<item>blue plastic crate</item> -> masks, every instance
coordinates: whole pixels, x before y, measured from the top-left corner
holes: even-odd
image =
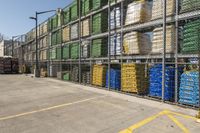
[[[116,69],[110,69],[110,88],[116,90],[120,91],[121,87],[121,71]],[[106,86],[108,89],[108,74],[109,74],[107,70],[106,79]]]

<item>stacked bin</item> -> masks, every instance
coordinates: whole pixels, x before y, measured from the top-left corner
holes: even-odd
[[[92,3],[92,10],[95,10],[100,8],[107,4],[108,0],[93,0]]]
[[[68,71],[64,72],[63,73],[63,78],[61,78],[65,81],[70,81],[70,72]]]
[[[82,41],[81,46],[81,58],[89,58],[90,56],[90,47],[89,43],[90,45],[89,41]]]
[[[110,69],[110,88],[116,90],[120,91],[121,87],[121,71],[117,69]],[[108,80],[109,73],[107,70],[106,79],[106,86],[108,89],[108,84],[109,78]]]
[[[62,49],[62,59],[69,59],[70,57],[70,45],[66,44],[68,45],[64,45]]]
[[[181,11],[182,13],[185,12],[196,10],[200,9],[200,1],[198,0],[182,0]]]
[[[150,36],[147,34],[136,32],[129,32],[131,33],[126,33],[124,36],[123,45],[124,53],[125,55],[140,54],[148,54],[151,50],[151,43]]]
[[[162,18],[163,14],[163,4],[162,0],[153,0],[152,15],[152,20],[153,20],[157,19]],[[167,4],[166,9],[166,15],[169,16],[173,15],[175,12],[175,0],[167,0],[166,3],[167,3],[166,6]]]
[[[57,31],[53,33],[52,32],[51,45],[57,45],[62,43],[62,35],[61,30],[59,30]]]
[[[73,66],[71,71],[70,80],[74,82],[78,82],[79,80],[79,70],[78,66]]]
[[[185,24],[183,32],[183,40],[182,49],[181,49],[183,53],[197,53],[200,49],[200,45],[199,47],[200,43],[200,29],[199,24],[200,26],[200,20],[194,20],[196,21],[187,22],[189,23]]]
[[[92,0],[82,0],[82,16],[87,15],[90,11],[92,8]]]
[[[78,18],[79,16],[79,8],[78,4],[79,6],[78,0],[74,0],[74,2],[73,2],[71,7],[70,8],[70,13],[71,17],[70,15],[70,20],[72,20],[72,21]]]
[[[161,28],[155,28],[153,31],[152,49],[152,53],[154,54],[163,53],[163,27],[159,27]],[[172,25],[169,26],[167,26],[166,29],[166,53],[174,53],[175,47],[175,42],[174,44],[176,36],[175,31],[175,27]]]
[[[107,38],[102,38],[100,39],[96,39],[92,41],[92,55],[91,56],[95,58],[96,57],[106,57],[108,52],[107,49],[108,49],[107,46],[107,41],[108,43]]]
[[[49,59],[55,60],[56,58],[56,48],[52,48],[54,49],[50,49],[50,52],[49,57],[50,55]]]
[[[81,22],[81,36],[84,37],[91,35],[90,34],[90,19],[88,19],[90,18],[86,19],[82,21]]]
[[[110,39],[111,40],[110,43],[111,43],[110,46],[110,55],[121,55],[121,35],[119,34],[114,34],[116,35],[112,35]]]
[[[149,95],[153,97],[163,98],[162,97],[162,64],[159,64],[152,66],[149,71],[150,75],[150,80]],[[175,83],[175,67],[170,65],[167,65],[166,68],[165,77],[165,81],[164,100],[172,101],[174,99]],[[182,73],[182,69],[180,68],[178,69],[179,73]]]
[[[62,50],[61,47],[57,47],[56,50],[56,58],[57,60],[61,60],[62,58],[62,52],[61,54]]]
[[[181,82],[179,92],[179,103],[191,105],[196,106],[200,105],[199,104],[199,72],[195,71],[188,71],[184,73],[181,76]]]
[[[121,11],[120,7],[114,7],[111,12],[110,15],[110,29],[115,29],[120,27],[121,25]]]
[[[70,48],[70,52],[71,54],[70,55],[71,59],[78,59],[79,57],[79,43],[75,43],[71,44]]]
[[[122,65],[121,76],[121,81],[122,91],[127,92],[129,92],[139,94],[146,94],[147,92],[148,85],[148,81],[147,81],[148,79],[146,74],[145,73],[145,65],[143,64],[124,64]]]
[[[63,10],[63,20],[62,18],[63,22],[64,25],[70,22],[70,18],[71,14],[70,15],[70,10],[71,9],[67,8]]]
[[[90,67],[86,66],[83,66],[81,70],[82,74],[81,73],[82,77],[82,83],[85,84],[90,84],[90,75],[91,77],[90,71]]]
[[[97,34],[102,33],[107,31],[108,27],[108,15],[107,11],[104,11],[100,13],[94,15],[92,21],[92,34]]]
[[[127,11],[126,14],[125,25],[127,25],[132,24],[145,22],[151,19],[151,7],[150,2],[142,0],[140,1],[135,1],[128,5]]]
[[[107,67],[103,65],[94,65],[93,67],[92,84],[95,85],[99,86],[104,87],[106,83],[106,73]]]
[[[79,26],[77,22],[75,25],[74,23],[71,27],[70,36],[71,34],[71,40],[77,39],[79,36]]]
[[[70,29],[68,25],[66,28],[65,26],[62,30],[62,42],[66,42],[70,41]]]

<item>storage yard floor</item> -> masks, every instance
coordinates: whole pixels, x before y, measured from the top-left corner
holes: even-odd
[[[140,133],[172,133],[170,132],[178,133],[184,132],[199,133],[200,129],[200,125],[193,116],[197,113],[195,110],[183,108],[159,102],[138,98],[104,90],[94,88],[47,78],[47,79],[42,78],[38,79],[32,78],[30,76],[20,75],[0,75],[0,133],[119,133],[131,133],[132,131]]]

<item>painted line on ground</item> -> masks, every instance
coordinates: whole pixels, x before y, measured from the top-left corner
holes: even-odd
[[[118,133],[132,133],[134,130],[139,128],[149,123],[159,117],[163,115],[167,115],[181,130],[185,133],[189,133],[189,129],[188,129],[180,122],[176,119],[173,115],[179,116],[184,118],[189,119],[197,120],[197,118],[195,118],[195,117],[183,114],[174,112],[168,110],[164,110],[162,111],[157,114],[151,116],[131,126],[126,129],[123,130]]]
[[[105,94],[104,96],[100,96],[86,99],[73,102],[69,103],[62,104],[54,106],[53,106],[46,108],[41,109],[28,112],[18,114],[14,115],[4,116],[5,117],[0,117],[0,121],[3,121],[16,118],[20,117],[34,114],[42,112],[49,111],[55,109],[64,107],[72,105],[81,103],[96,99],[103,97],[105,97]]]

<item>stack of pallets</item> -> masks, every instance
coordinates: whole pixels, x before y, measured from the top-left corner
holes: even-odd
[[[78,31],[79,33],[78,27],[78,23],[74,24],[71,26],[70,36],[71,34],[71,40],[77,39],[79,36]]]
[[[71,46],[70,50],[71,56],[70,54],[71,59],[78,59],[79,57],[79,43],[75,43],[71,44],[70,48]]]
[[[116,7],[111,11],[110,16],[110,28],[113,29],[119,28],[121,25],[121,8],[120,7]]]
[[[90,72],[89,71],[85,71],[83,72],[82,73],[82,83],[85,84],[90,84]]]
[[[121,76],[121,81],[122,91],[127,92],[135,93],[140,94],[146,94],[147,92],[148,85],[147,76],[145,74],[145,65],[143,64],[124,64],[122,65]]]
[[[78,82],[79,80],[79,68],[77,66],[73,66],[70,77],[70,80],[74,82]]]
[[[121,87],[121,71],[117,69],[110,69],[110,87],[111,89],[120,91]],[[106,79],[106,86],[108,89],[108,84],[109,78],[108,80],[109,73],[107,70]]]
[[[199,72],[195,71],[188,71],[190,72],[186,72],[181,75],[181,82],[179,92],[179,103],[191,105],[196,106],[200,105],[199,104]]]
[[[81,48],[81,57],[84,58],[89,58],[90,56],[90,48],[89,41],[82,41]]]
[[[112,35],[110,39],[111,39],[110,44],[111,42],[110,47],[110,55],[121,55],[121,35],[119,34],[114,34],[116,35]]]
[[[107,67],[103,65],[94,65],[93,68],[93,75],[92,84],[94,85],[101,86],[101,87],[105,86],[106,82],[106,73]]]
[[[181,10],[182,14],[183,12],[187,12],[200,9],[200,1],[198,0],[182,0]]]
[[[95,57],[106,57],[108,53],[107,43],[107,41],[108,43],[107,38],[103,38],[99,39],[96,39],[92,41],[92,55],[90,56]]]
[[[182,52],[185,53],[192,53],[196,52],[197,53],[200,49],[200,31],[199,33],[200,29],[199,27],[200,23],[200,20],[194,20],[196,21],[192,21],[186,24],[185,24],[183,33],[183,37]]]

